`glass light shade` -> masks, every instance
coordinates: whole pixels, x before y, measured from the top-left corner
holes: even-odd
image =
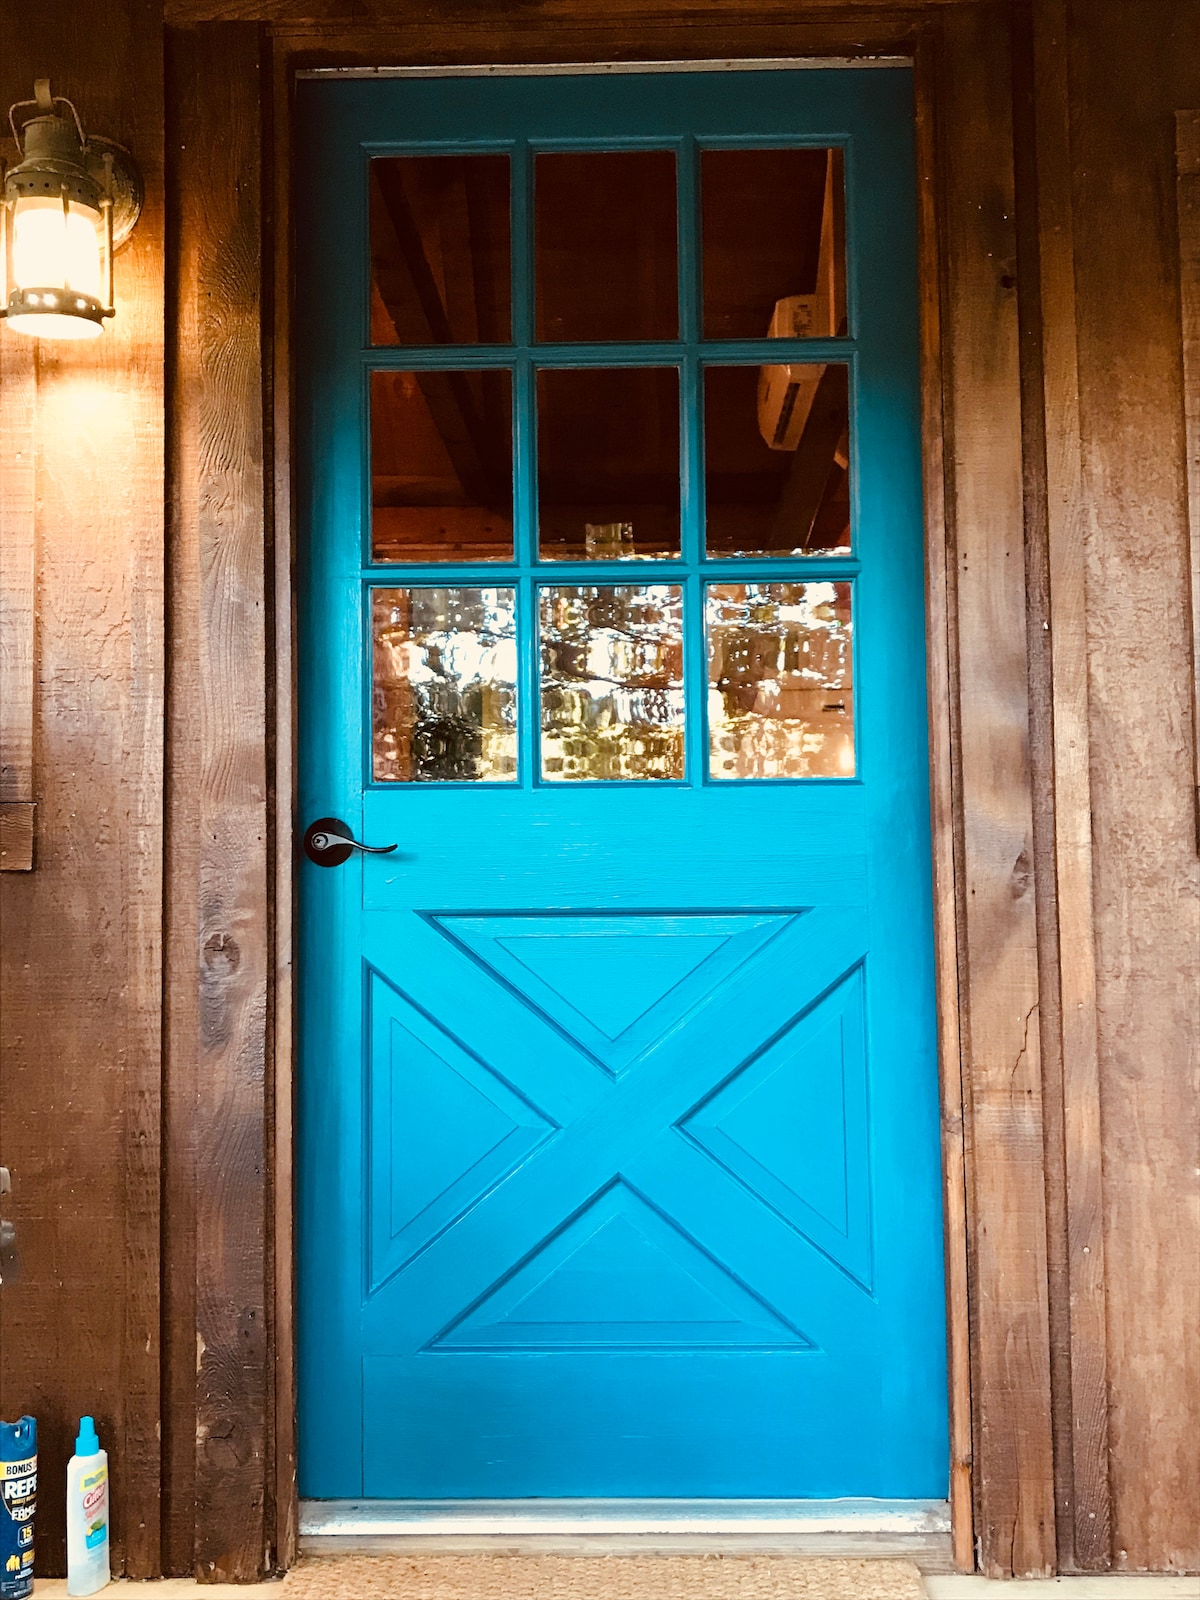
[[[49,309],[35,313],[9,315],[8,323],[14,330],[43,337],[85,339],[99,336],[102,327],[89,313],[84,296],[94,304],[102,295],[101,213],[74,200],[65,212],[61,197],[22,196],[14,204],[12,219],[12,288],[40,298]],[[63,310],[53,309],[60,302]]]

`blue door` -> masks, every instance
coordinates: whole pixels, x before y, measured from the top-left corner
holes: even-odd
[[[298,88],[302,735],[300,821],[323,823],[301,868],[300,1333],[301,1492],[308,1497],[943,1497],[947,1465],[925,694],[911,81],[904,69],[305,81]],[[387,855],[329,846],[341,831]]]

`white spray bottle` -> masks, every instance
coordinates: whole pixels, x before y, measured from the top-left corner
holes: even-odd
[[[67,1467],[67,1594],[71,1596],[90,1596],[106,1586],[110,1580],[109,1547],[109,1494],[107,1453],[101,1449],[92,1416],[81,1417],[75,1452]]]

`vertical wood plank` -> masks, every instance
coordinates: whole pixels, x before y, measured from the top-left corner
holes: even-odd
[[[956,578],[964,942],[960,956],[967,1115],[970,1123],[968,1188],[974,1341],[974,1474],[979,1565],[990,1576],[1049,1574],[1055,1566],[1055,1531],[1036,931],[1029,732],[1023,492],[1009,20],[1008,9],[978,6],[946,18],[941,83],[941,141],[946,244],[943,318],[950,450],[945,463]]]
[[[272,1044],[273,1086],[273,1254],[275,1312],[272,1320],[275,1391],[275,1561],[284,1570],[295,1562],[298,1547],[297,1412],[295,1357],[294,1117],[294,902],[296,762],[294,525],[290,441],[292,436],[291,257],[290,242],[292,65],[287,51],[275,46],[271,56],[272,109],[271,130],[273,208],[271,222],[274,345],[272,431],[274,726],[274,1026]]]
[[[967,1265],[966,1168],[958,962],[960,911],[956,887],[958,846],[956,777],[953,755],[957,734],[954,568],[947,542],[941,311],[942,245],[939,224],[936,118],[938,32],[929,27],[915,44],[918,239],[921,295],[922,435],[927,575],[926,582],[932,833],[942,1144],[945,1201],[945,1251],[950,1444],[950,1493],[953,1554],[958,1571],[974,1570],[969,1288]]]
[[[63,1478],[80,1413],[93,1412],[113,1461],[113,1567],[141,1579],[159,1572],[159,1198],[163,543],[162,12],[147,0],[83,0],[71,7],[0,9],[0,51],[13,97],[48,69],[56,92],[74,99],[87,126],[131,147],[146,181],[146,209],[117,265],[117,317],[87,345],[31,344],[4,328],[4,408],[18,400],[28,418],[29,372],[36,384],[31,477],[12,501],[13,478],[4,483],[4,515],[28,518],[30,480],[36,533],[36,666],[32,704],[39,828],[37,871],[0,880],[0,1108],[23,1265],[22,1279],[4,1290],[0,1414],[36,1413],[40,1423],[39,1573],[63,1571]]]
[[[1177,108],[1200,106],[1196,0],[1159,0],[1153,26],[1123,0],[1068,4],[1075,293],[1087,611],[1094,909],[1102,1130],[1109,1457],[1114,1567],[1129,1571],[1200,1570],[1200,1226],[1200,1045],[1196,1001],[1200,953],[1200,879],[1194,810],[1187,483],[1175,193]]]
[[[195,552],[198,734],[195,805],[199,839],[192,966],[200,992],[194,1082],[195,1170],[195,1573],[203,1581],[252,1581],[267,1563],[265,1511],[271,1395],[267,1343],[267,1065],[270,964],[267,656],[262,289],[262,98],[259,26],[232,22],[174,36],[172,82],[177,86],[175,191],[182,248],[178,289],[178,446],[182,474],[175,483],[181,537]]]
[[[10,334],[0,339],[0,428],[5,447],[0,451],[0,802],[27,803],[33,801],[35,518],[34,431],[36,396],[35,365],[36,341]]]
[[[1069,1446],[1061,1475],[1070,1500],[1059,1542],[1062,1565],[1069,1570],[1102,1571],[1111,1565],[1103,1176],[1094,928],[1086,573],[1076,316],[1067,0],[1048,0],[1033,11],[1033,53],[1042,383],[1044,396],[1045,521],[1048,556],[1057,955],[1060,1004],[1061,1128],[1066,1205],[1065,1300],[1070,1383],[1055,1399]]]
[[[1193,723],[1193,771],[1195,786],[1197,846],[1200,850],[1200,111],[1178,111],[1176,118],[1177,202],[1180,255],[1180,291],[1182,328],[1189,529]]]

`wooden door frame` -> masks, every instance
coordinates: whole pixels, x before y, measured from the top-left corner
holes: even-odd
[[[177,0],[168,7],[169,665],[164,1457],[166,1565],[210,1579],[249,1579],[296,1554],[293,1176],[293,910],[295,755],[290,208],[290,112],[295,72],[312,67],[618,60],[908,58],[915,64],[935,941],[943,1146],[953,1541],[957,1565],[997,1573],[1051,1573],[1056,1557],[1029,649],[1040,615],[1026,579],[1027,440],[1023,431],[1010,6],[932,3],[887,11],[813,5],[800,21],[773,0],[750,0],[735,22],[689,16],[685,27],[592,16],[491,21],[474,13],[408,25],[312,23],[313,0],[262,0],[263,21],[217,21],[251,6]],[[207,1184],[206,1161],[222,1162],[223,1185]],[[193,760],[213,781],[189,787]]]

